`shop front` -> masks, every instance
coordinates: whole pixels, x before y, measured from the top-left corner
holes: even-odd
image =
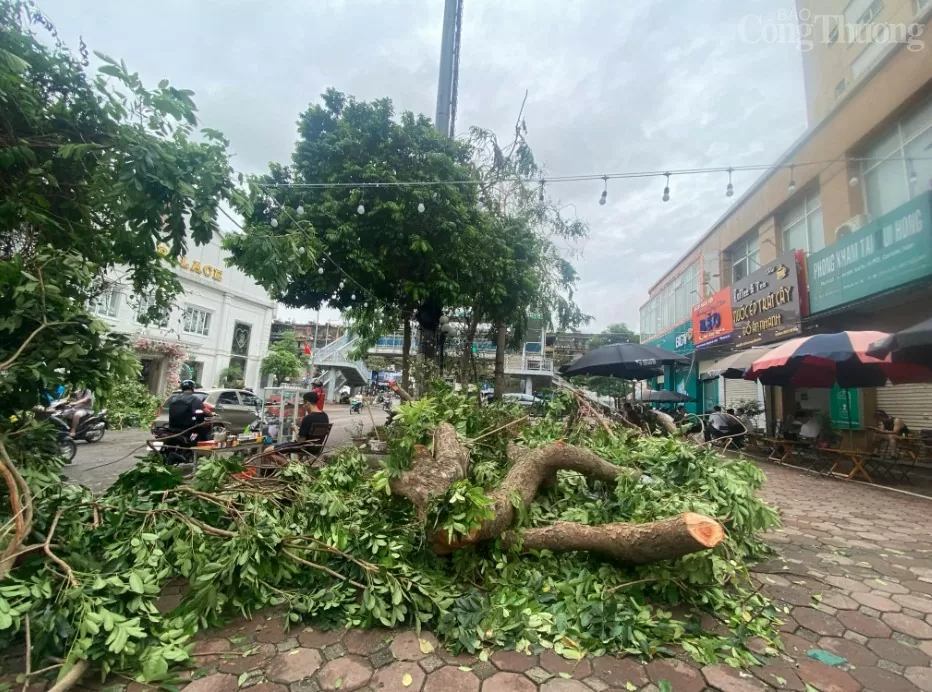
[[[808,263],[812,329],[821,332],[871,330],[890,332],[905,328],[932,316],[932,192],[926,192],[857,230],[841,238],[833,245],[809,256]],[[932,384],[892,385],[881,388],[851,391],[852,429],[857,430],[872,426],[874,411],[878,408],[903,419],[912,430],[932,429]],[[831,390],[827,411],[833,427],[843,429],[848,428],[843,391]],[[807,399],[811,402],[813,394],[806,392]]]
[[[746,402],[755,402],[766,411],[772,425],[774,412],[780,409],[777,393],[764,390],[757,382],[709,375],[723,359],[739,351],[770,346],[801,334],[802,318],[808,313],[808,295],[806,291],[806,268],[804,254],[799,251],[789,251],[728,287],[722,289],[694,307],[692,317],[693,333],[700,362],[699,375],[702,385],[704,402],[714,400],[725,409],[736,409]],[[713,388],[717,390],[715,398],[706,393]]]
[[[668,366],[664,367],[663,389],[674,391],[687,395],[696,400],[685,404],[686,410],[691,413],[703,413],[702,406],[703,394],[700,390],[698,375],[698,364],[694,356],[693,328],[691,320],[680,324],[664,334],[644,342],[648,345],[665,349],[687,357],[691,357],[691,362],[687,365]],[[660,386],[658,382],[652,382],[650,387],[655,388]]]

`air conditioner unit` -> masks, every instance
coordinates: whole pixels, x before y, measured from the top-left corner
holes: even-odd
[[[835,236],[836,240],[840,239],[858,230],[865,225],[870,222],[870,217],[866,214],[859,214],[844,222],[835,229]]]

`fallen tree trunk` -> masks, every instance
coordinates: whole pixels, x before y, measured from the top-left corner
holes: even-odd
[[[530,505],[542,487],[555,485],[558,470],[576,471],[594,480],[612,484],[622,475],[640,476],[640,470],[614,465],[587,449],[559,442],[553,444],[532,449],[509,445],[508,456],[513,464],[499,487],[491,492],[491,517],[468,534],[451,538],[446,531],[435,531],[431,538],[432,550],[442,555],[482,541],[503,537],[507,544],[520,541],[526,550],[591,551],[620,562],[640,564],[675,558],[714,547],[724,539],[724,529],[715,519],[694,513],[684,513],[677,517],[644,524],[613,523],[595,526],[558,521],[550,526],[511,531],[517,507]],[[415,505],[420,522],[425,522],[430,501],[444,494],[453,482],[467,477],[468,455],[453,426],[443,423],[435,431],[433,455],[424,447],[418,448],[410,470],[390,482],[391,493],[406,497]]]
[[[408,498],[415,506],[420,521],[424,522],[429,503],[434,498],[444,494],[454,482],[466,477],[468,462],[466,449],[459,441],[455,429],[449,423],[442,423],[435,429],[433,454],[425,447],[419,446],[415,452],[415,457],[410,470],[406,472],[399,478],[390,481],[390,488],[393,494]]]
[[[619,562],[634,564],[646,564],[674,558],[715,547],[724,540],[724,530],[720,523],[715,520],[696,513],[684,513],[676,517],[644,524],[612,523],[595,526],[566,522],[558,522],[546,527],[526,529],[506,534],[506,543],[521,541],[523,550],[548,550],[556,552],[583,551],[595,552]]]

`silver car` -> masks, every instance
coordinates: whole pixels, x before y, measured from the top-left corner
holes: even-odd
[[[193,392],[201,401],[213,406],[214,416],[212,420],[215,426],[222,425],[229,433],[240,434],[250,425],[253,430],[261,420],[263,412],[263,401],[253,393],[245,390],[227,389],[205,389]],[[152,425],[152,429],[168,427],[168,403],[169,397],[160,407],[156,418]],[[171,395],[181,394],[180,389]]]

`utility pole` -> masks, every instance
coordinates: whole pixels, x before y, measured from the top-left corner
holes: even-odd
[[[459,43],[457,30],[462,9],[462,0],[445,0],[442,34],[442,39],[435,120],[435,126],[438,131],[448,136],[453,136],[453,110],[456,99],[456,75],[458,68]]]

